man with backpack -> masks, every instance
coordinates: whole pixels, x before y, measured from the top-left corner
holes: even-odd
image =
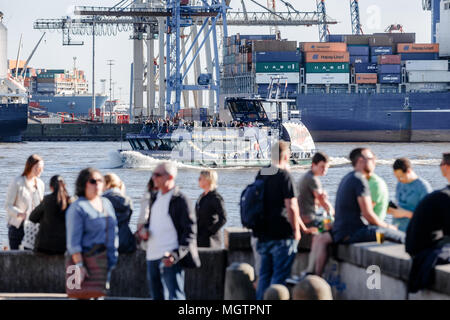
[[[254,183],[248,186],[244,191],[241,198],[241,218],[244,226],[253,229],[253,233],[257,240],[257,250],[261,257],[256,298],[262,300],[266,289],[272,284],[285,284],[286,279],[290,276],[292,265],[296,256],[298,243],[301,237],[300,230],[306,233],[312,233],[301,220],[294,186],[294,181],[289,171],[290,148],[287,142],[281,141],[272,146],[272,166],[268,168],[263,168],[258,174]]]

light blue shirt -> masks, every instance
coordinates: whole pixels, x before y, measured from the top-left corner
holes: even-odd
[[[430,184],[422,178],[419,178],[410,183],[404,183],[398,182],[396,189],[396,200],[399,207],[409,211],[413,212],[419,203],[426,195],[432,191]],[[402,231],[406,232],[410,219],[408,218],[393,218],[394,225],[398,225],[398,229]]]
[[[110,201],[102,196],[104,213],[97,211],[86,198],[80,197],[78,200],[71,204],[67,210],[66,215],[67,250],[70,255],[77,253],[84,253],[89,251],[94,245],[101,244],[106,244],[107,249],[108,263],[109,269],[117,263],[118,255],[118,231],[116,218],[114,209]],[[108,220],[108,233],[106,233],[106,225],[105,212]],[[106,239],[108,235],[108,241]]]

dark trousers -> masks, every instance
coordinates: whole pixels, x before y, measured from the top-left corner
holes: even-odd
[[[162,258],[157,260],[147,260],[148,273],[150,276],[150,287],[151,295],[154,300],[186,300],[184,289],[184,269],[177,264],[170,267],[165,267],[162,262]]]
[[[19,228],[17,228],[14,226],[9,226],[8,228],[8,232],[9,244],[10,250],[18,250],[24,236],[24,229],[23,222]]]

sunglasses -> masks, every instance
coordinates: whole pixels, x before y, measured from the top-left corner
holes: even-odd
[[[87,181],[91,184],[97,185],[95,184],[98,184],[103,183],[103,179],[96,179],[92,178]]]
[[[155,172],[153,174],[154,177],[161,177],[165,175],[165,173],[161,173]]]

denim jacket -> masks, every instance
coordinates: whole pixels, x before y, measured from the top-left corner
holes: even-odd
[[[101,244],[106,244],[108,260],[108,267],[111,268],[117,263],[118,255],[118,231],[117,222],[112,204],[108,199],[102,197],[103,207],[104,213],[97,211],[89,202],[86,198],[80,197],[78,200],[71,204],[67,210],[66,215],[67,250],[70,255],[77,253],[86,253],[96,245]],[[106,230],[106,222],[108,222],[108,230]],[[108,220],[104,219],[106,214]]]

